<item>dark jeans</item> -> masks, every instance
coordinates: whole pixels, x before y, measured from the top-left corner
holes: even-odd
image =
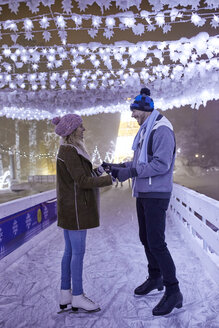
[[[165,227],[166,211],[168,207],[169,203],[169,199],[143,198],[137,198],[136,203],[139,226],[139,236],[141,241],[144,246],[146,255],[148,262],[148,267],[149,277],[153,278],[157,278],[163,276],[163,282],[166,288],[167,293],[173,293],[179,290],[178,284],[178,280],[176,278],[176,271],[174,263],[166,244],[165,239]]]

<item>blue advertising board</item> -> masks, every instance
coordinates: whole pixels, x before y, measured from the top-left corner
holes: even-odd
[[[56,199],[53,199],[34,206],[4,218],[0,219],[0,260],[7,255],[27,241],[47,227],[54,222],[57,218],[57,206]]]

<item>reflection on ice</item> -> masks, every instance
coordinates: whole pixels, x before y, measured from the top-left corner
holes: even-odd
[[[0,287],[0,327],[8,328],[17,327],[50,327],[86,327],[105,328],[130,327],[134,328],[147,327],[209,327],[214,328],[218,327],[219,317],[218,311],[219,305],[219,287],[210,277],[198,258],[192,252],[183,241],[172,218],[168,217],[167,222],[167,242],[177,267],[177,274],[184,297],[184,307],[179,310],[175,309],[172,314],[164,317],[153,317],[151,311],[164,293],[159,292],[143,297],[134,297],[133,291],[136,286],[145,280],[147,273],[147,265],[143,250],[138,239],[137,221],[135,211],[135,200],[131,198],[131,192],[126,183],[123,187],[109,189],[103,192],[101,198],[101,227],[88,231],[87,246],[84,265],[84,289],[88,296],[98,302],[102,306],[100,312],[90,314],[80,313],[65,313],[59,314],[58,300],[60,284],[60,263],[64,245],[62,231],[54,224],[32,240],[29,245],[35,243],[34,247],[23,254],[28,245],[22,246],[16,253],[17,258],[11,266],[1,272]]]

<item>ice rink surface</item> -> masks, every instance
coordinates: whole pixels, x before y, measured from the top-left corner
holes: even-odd
[[[0,273],[0,328],[62,328],[66,327],[83,328],[140,328],[144,327],[151,328],[159,327],[172,328],[219,328],[219,286],[210,277],[207,272],[208,268],[203,266],[199,259],[185,243],[177,228],[174,217],[167,217],[166,240],[176,265],[177,275],[184,298],[184,304],[182,309],[175,309],[171,314],[161,317],[154,317],[151,310],[159,301],[164,292],[159,292],[138,298],[134,296],[133,289],[144,281],[147,275],[147,264],[143,249],[138,238],[138,229],[135,208],[135,199],[131,198],[131,191],[127,184],[117,188],[113,187],[101,193],[101,227],[88,231],[86,251],[84,263],[84,289],[87,296],[101,305],[101,311],[96,313],[68,313],[56,314],[59,310],[60,264],[64,248],[63,231],[58,228],[55,223],[30,241],[8,256],[9,260],[13,258],[14,262]]]

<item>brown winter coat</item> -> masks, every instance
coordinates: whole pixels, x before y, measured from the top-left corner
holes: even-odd
[[[83,156],[81,151],[71,145],[61,145],[57,157],[57,198],[58,220],[58,226],[70,230],[77,230],[93,228],[99,226],[98,194],[99,192],[98,187],[108,186],[112,184],[111,176],[95,176],[95,170],[93,170],[91,162],[84,156]]]

